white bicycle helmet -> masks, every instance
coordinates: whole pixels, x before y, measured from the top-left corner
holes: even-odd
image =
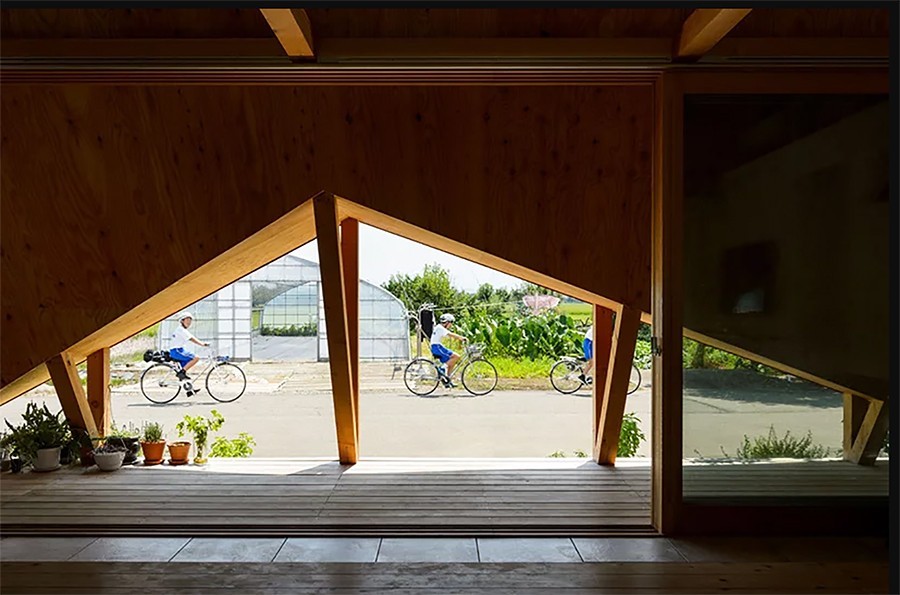
[[[180,322],[186,318],[190,318],[193,319],[193,316],[191,312],[187,311],[185,311],[179,316],[178,321]]]
[[[439,321],[440,319],[440,323],[453,322],[455,321],[455,317],[452,314],[446,313],[442,315],[441,315]]]

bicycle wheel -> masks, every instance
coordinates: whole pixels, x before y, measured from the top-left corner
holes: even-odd
[[[425,396],[431,394],[437,387],[439,383],[439,376],[438,369],[432,361],[424,358],[418,358],[411,361],[407,366],[404,373],[404,382],[409,391],[419,396]]]
[[[627,394],[629,395],[633,393],[639,389],[641,385],[641,373],[638,367],[633,364],[632,367],[629,382]]]
[[[584,384],[579,377],[583,372],[577,362],[570,360],[560,360],[553,365],[550,372],[550,381],[555,390],[563,394],[572,394],[581,388]]]
[[[478,359],[470,362],[463,368],[461,376],[461,382],[467,391],[476,396],[485,395],[489,393],[496,387],[498,380],[497,372],[493,364],[486,360],[482,359]]]
[[[157,363],[145,369],[141,376],[140,385],[142,394],[150,401],[157,404],[164,404],[173,400],[179,393],[181,389],[181,384],[176,375],[176,370],[173,366],[162,363]]]
[[[215,400],[226,403],[234,401],[240,397],[245,391],[247,383],[244,372],[237,366],[231,363],[223,362],[211,368],[206,377],[206,388],[209,393]]]

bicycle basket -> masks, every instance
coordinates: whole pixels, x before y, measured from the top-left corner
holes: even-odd
[[[467,354],[471,357],[480,357],[482,354],[485,345],[479,344],[471,344],[466,347]]]

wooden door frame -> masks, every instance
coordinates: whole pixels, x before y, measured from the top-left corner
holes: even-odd
[[[888,67],[801,68],[755,68],[742,71],[713,69],[668,69],[656,86],[656,112],[652,218],[653,222],[652,283],[653,337],[660,349],[653,357],[652,435],[653,463],[651,510],[654,528],[662,534],[720,533],[724,522],[732,532],[759,532],[761,523],[776,531],[783,521],[793,521],[792,528],[802,532],[840,531],[853,526],[872,526],[870,507],[843,507],[831,515],[790,505],[768,507],[689,504],[684,502],[682,480],[683,419],[682,414],[683,384],[681,343],[683,332],[683,222],[684,100],[688,94],[888,94],[890,85]],[[848,520],[848,514],[860,521]]]

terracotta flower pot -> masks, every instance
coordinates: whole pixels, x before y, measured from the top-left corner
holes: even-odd
[[[144,465],[155,465],[161,463],[164,455],[166,443],[164,440],[153,442],[147,442],[141,441],[140,445],[143,452],[144,460]]]
[[[181,465],[189,463],[188,462],[191,444],[190,442],[180,441],[168,444],[171,465]]]

